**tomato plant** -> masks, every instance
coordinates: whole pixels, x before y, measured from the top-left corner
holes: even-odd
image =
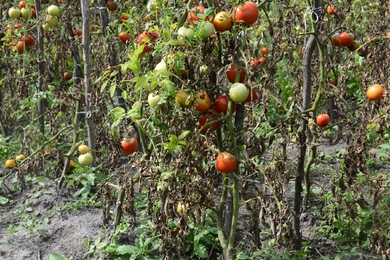
[[[215,110],[219,113],[222,113],[227,114],[228,108],[228,99],[226,94],[222,94],[216,98],[214,102],[214,106]],[[236,111],[236,103],[234,102],[232,102],[232,113]]]
[[[367,91],[366,94],[369,100],[373,101],[377,101],[381,100],[384,92],[384,88],[381,85],[377,84],[373,84],[375,85],[370,86]]]
[[[222,12],[217,13],[213,20],[213,23],[216,30],[222,32],[230,30],[233,26],[233,22],[230,14],[225,11],[220,11]]]
[[[216,166],[218,170],[222,172],[227,174],[232,172],[237,168],[238,164],[237,158],[233,155],[227,152],[223,152],[219,154],[216,159]]]
[[[317,125],[321,127],[326,127],[330,122],[330,118],[328,114],[319,114],[316,118]]]
[[[211,102],[209,97],[207,93],[202,93],[200,92],[195,95],[195,108],[196,110],[201,112],[202,113],[206,113],[210,108]]]
[[[244,82],[247,76],[247,74],[246,69],[242,67],[238,67],[237,65],[232,64],[226,73],[227,75],[228,80],[232,83],[239,82],[241,83]]]
[[[136,151],[138,144],[137,140],[135,138],[127,139],[125,138],[121,140],[121,145],[123,148],[123,153],[126,155],[130,155],[134,153]]]
[[[239,24],[245,27],[249,26],[253,24],[258,20],[259,12],[258,7],[252,2],[247,1],[243,4],[239,4],[238,6],[234,7],[232,15],[233,18],[236,22],[236,24]]]

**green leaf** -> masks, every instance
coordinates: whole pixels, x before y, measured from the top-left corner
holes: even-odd
[[[1,196],[0,197],[0,204],[3,205],[9,202],[9,199],[5,197]]]
[[[101,94],[105,89],[109,81],[107,80],[105,81],[104,81],[100,89]]]
[[[109,112],[109,115],[113,115],[114,119],[114,121],[116,121],[120,120],[124,117],[125,113],[126,112],[124,108],[120,107],[117,107],[113,109]]]
[[[187,130],[183,132],[179,135],[179,139],[181,140],[185,138],[190,132],[191,134],[191,131]]]
[[[112,84],[110,88],[110,96],[111,98],[114,97],[116,88],[116,84]]]
[[[138,253],[138,251],[139,251],[137,247],[130,245],[120,245],[122,246],[118,246],[118,248],[116,250],[116,254],[120,255],[131,254]]]
[[[51,253],[49,259],[50,260],[68,260],[68,258],[66,256],[58,254],[59,253]]]
[[[136,121],[138,119],[142,118],[141,113],[142,107],[142,103],[140,102],[135,102],[132,107],[130,111],[127,114],[128,117],[131,117],[132,121]]]
[[[175,96],[175,93],[176,91],[174,83],[168,79],[165,79],[160,82],[160,84],[161,88],[171,95],[171,96]]]

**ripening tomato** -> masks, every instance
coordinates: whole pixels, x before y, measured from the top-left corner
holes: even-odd
[[[191,24],[189,25],[195,26],[194,22],[196,21],[200,21],[200,17],[199,19],[198,14],[204,14],[205,10],[204,6],[196,6],[198,7],[193,7],[190,11],[187,16],[188,22]],[[210,18],[207,15],[204,19],[205,21],[209,21]]]
[[[216,166],[218,170],[222,172],[227,174],[232,172],[237,168],[238,164],[237,158],[233,155],[227,152],[223,152],[219,154],[216,159]]]
[[[222,94],[216,98],[214,102],[214,106],[215,110],[219,113],[222,113],[227,114],[228,106],[228,99],[226,94]],[[236,103],[232,101],[232,106],[231,104],[232,109],[232,113],[236,111]]]
[[[236,21],[236,24],[239,24],[245,27],[249,26],[253,24],[258,20],[259,12],[257,5],[252,2],[247,1],[243,4],[239,4],[238,6],[234,7],[232,14],[233,19]]]
[[[16,167],[16,163],[14,159],[8,159],[5,163],[6,168],[12,169],[12,168]]]
[[[36,11],[34,6],[31,6],[31,11],[32,17],[36,17]]]
[[[89,152],[89,150],[90,150],[88,146],[84,144],[82,144],[78,147],[78,151],[82,154],[85,154]]]
[[[118,4],[114,1],[110,1],[112,0],[106,2],[107,9],[111,10],[109,11],[113,11],[117,10],[118,6]]]
[[[233,22],[231,16],[225,11],[221,11],[214,17],[213,24],[216,30],[222,32],[230,30],[233,26]]]
[[[340,34],[338,39],[341,46],[347,47],[351,45],[354,42],[355,38],[353,34],[346,32],[344,32]]]
[[[267,55],[268,53],[268,48],[266,47],[262,47],[261,52],[263,56]]]
[[[120,32],[118,37],[119,37],[120,40],[125,44],[129,44],[130,42],[130,36],[127,34],[123,32]]]
[[[232,83],[238,82],[242,83],[246,78],[247,74],[246,73],[246,69],[242,67],[238,68],[238,66],[233,64],[233,66],[232,64],[227,72],[227,76],[228,80]],[[241,75],[236,75],[239,73]],[[239,71],[239,72],[236,71],[240,70]],[[237,82],[236,80],[237,77]]]
[[[69,169],[69,171],[71,171],[75,169],[74,161],[72,160],[70,160]]]
[[[202,93],[200,92],[195,95],[195,100],[196,110],[201,112],[202,113],[206,113],[210,108],[211,102],[209,96],[208,97],[207,93]]]
[[[302,49],[299,49],[297,53],[298,53],[299,56],[302,56],[303,54],[303,53]]]
[[[349,47],[348,45],[348,49],[352,52],[356,51],[360,46],[360,43],[356,41],[354,41]]]
[[[175,102],[179,104],[182,107],[190,107],[192,105],[193,101],[193,97],[188,92],[183,89],[182,89],[178,91],[175,96]]]
[[[339,40],[340,36],[340,33],[336,33],[332,36],[331,40],[332,44],[337,47],[342,47],[342,45],[341,45]]]
[[[134,138],[129,139],[125,138],[120,142],[123,149],[123,153],[126,155],[130,155],[134,153],[136,151],[138,144],[137,140]]]
[[[327,13],[330,15],[335,15],[336,14],[335,7],[332,5],[328,5],[327,8]]]
[[[317,125],[321,127],[326,127],[330,122],[330,118],[328,114],[319,114],[316,119]]]
[[[384,88],[380,85],[379,84],[375,84],[371,86],[368,89],[366,94],[369,100],[373,101],[377,101],[381,100],[384,92]]]
[[[68,80],[72,79],[72,73],[68,72],[64,72],[63,76],[64,80],[68,81]]]

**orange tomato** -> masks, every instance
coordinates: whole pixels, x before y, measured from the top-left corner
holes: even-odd
[[[384,92],[384,88],[380,85],[379,84],[375,84],[371,86],[368,89],[366,94],[369,100],[373,101],[377,101],[381,100],[382,97]]]
[[[227,152],[221,152],[217,157],[216,162],[216,166],[218,170],[224,173],[230,173],[234,171],[237,168],[238,164],[237,158],[233,155]]]
[[[330,122],[330,118],[328,114],[319,114],[316,119],[317,125],[321,127],[326,127]]]

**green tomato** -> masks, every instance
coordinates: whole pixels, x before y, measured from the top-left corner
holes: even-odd
[[[46,19],[47,23],[51,26],[53,27],[57,25],[59,21],[57,17],[55,16],[48,16]]]
[[[213,34],[215,29],[214,26],[211,22],[206,21],[201,23],[197,26],[200,26],[200,34],[202,38],[207,38],[211,36]]]
[[[30,19],[32,15],[32,13],[31,9],[27,8],[23,7],[25,8],[22,8],[20,12],[22,17],[26,20]]]
[[[207,65],[203,65],[199,68],[199,72],[202,74],[206,74],[208,70],[208,66]]]
[[[59,6],[54,5],[50,5],[47,9],[47,13],[51,16],[58,16],[60,11],[58,7]]]
[[[240,83],[234,83],[230,88],[229,95],[232,101],[237,102],[242,102],[246,100],[249,95],[249,90],[244,84]]]
[[[160,95],[156,94],[158,95],[154,95],[153,93],[150,93],[148,96],[148,105],[149,103],[150,107],[154,108],[157,107],[160,100]]]
[[[18,19],[20,16],[20,9],[16,7],[12,7],[8,10],[8,14],[10,18],[14,19]]]
[[[179,28],[177,33],[178,33],[179,36],[190,38],[194,35],[194,32],[192,28],[187,28],[183,26]]]
[[[50,29],[50,25],[47,23],[46,23],[42,25],[42,27],[44,30],[45,31],[49,31]]]
[[[88,166],[92,164],[93,160],[93,158],[92,154],[88,152],[89,153],[81,154],[78,159],[80,164],[80,165],[84,166]]]

